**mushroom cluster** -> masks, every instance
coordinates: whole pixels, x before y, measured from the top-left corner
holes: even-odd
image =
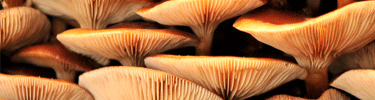
[[[176,100],[235,100],[252,99],[285,100],[296,99],[307,100],[311,99],[328,100],[375,99],[375,25],[375,1],[371,0],[1,0],[0,21],[1,42],[0,47],[1,58],[0,67],[0,99],[15,99],[28,100],[32,99],[107,100],[157,100],[161,99]]]

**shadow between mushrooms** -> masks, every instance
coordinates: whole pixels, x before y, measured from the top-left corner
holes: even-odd
[[[126,66],[112,66],[98,69],[82,74],[79,78],[79,85],[85,88],[93,94],[94,98],[98,100],[122,100],[126,99],[131,100],[223,100],[220,97],[204,88],[192,82],[168,73],[155,70],[151,69],[136,67]]]
[[[147,67],[163,71],[174,74],[181,77],[191,80],[217,94],[226,99],[230,100],[245,99],[249,97],[261,94],[266,92],[294,79],[302,79],[306,78],[307,72],[306,70],[299,66],[288,62],[279,60],[262,58],[227,57],[195,56],[187,56],[165,55],[157,55],[148,57],[144,60]]]
[[[118,28],[114,29],[91,30],[87,29],[75,29],[69,30],[57,35],[57,39],[62,42],[65,46],[74,51],[80,53],[84,53],[91,52],[85,55],[93,55],[101,57],[107,59],[115,59],[119,61],[122,65],[131,66],[144,66],[143,59],[148,56],[156,54],[161,53],[167,50],[185,47],[191,46],[195,46],[198,41],[194,36],[188,33],[172,29],[158,29],[136,28]]]
[[[275,24],[264,19],[266,18],[258,16],[262,13],[252,13],[242,16],[234,23],[234,27],[240,30],[248,33],[258,40],[266,44],[270,45],[291,55],[296,59],[299,65],[308,69],[309,73],[305,81],[308,94],[308,97],[315,98],[319,97],[329,86],[327,71],[329,64],[337,57],[343,54],[355,51],[369,43],[375,39],[375,1],[363,1],[350,4],[346,6],[321,16],[304,21],[295,23],[279,24]],[[279,14],[270,14],[272,18],[283,16]],[[293,21],[293,18],[299,18],[295,16],[288,17],[283,17]],[[280,20],[271,20],[277,22]]]
[[[81,87],[76,84],[64,81],[44,78],[27,76],[17,75],[11,75],[1,74],[0,72],[0,88],[1,92],[0,94],[0,98],[4,99],[13,100],[94,100],[90,93]]]
[[[198,37],[200,41],[196,49],[196,54],[201,55],[210,55],[214,32],[218,25],[223,21],[242,14],[264,5],[268,1],[262,0],[168,0],[170,1],[165,1],[159,4],[149,8],[145,8],[141,9],[135,12],[146,19],[152,20],[162,24],[168,25],[172,25],[189,26],[194,32]]]

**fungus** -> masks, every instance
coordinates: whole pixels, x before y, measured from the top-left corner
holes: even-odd
[[[32,0],[35,6],[43,12],[52,16],[57,16],[57,17],[69,20],[76,20],[80,24],[80,28],[97,29],[101,29],[105,28],[108,24],[117,23],[123,21],[129,21],[141,18],[135,14],[137,9],[142,8],[151,4],[152,2],[148,0]]]
[[[44,78],[27,76],[17,75],[11,75],[1,74],[0,72],[0,88],[1,92],[0,94],[0,98],[4,99],[13,100],[94,100],[90,93],[81,87],[76,84],[64,81]]]
[[[77,71],[88,71],[97,67],[99,67],[99,65],[95,63],[91,59],[83,57],[83,56],[70,51],[64,47],[61,43],[57,42],[53,42],[55,43],[52,43],[37,45],[24,48],[20,50],[10,58],[12,62],[23,63],[28,63],[43,67],[51,68],[55,70],[57,78],[73,82]]]
[[[222,98],[202,87],[192,82],[168,73],[163,72],[155,70],[145,68],[126,66],[114,66],[110,67],[106,67],[94,70],[80,75],[79,80],[79,85],[86,89],[93,95],[95,99],[102,100],[122,100],[126,99],[133,100],[221,100]]]
[[[1,0],[1,4],[3,7],[4,8],[8,8],[20,6],[25,6],[30,7],[32,4],[30,0]]]
[[[303,79],[307,76],[307,71],[301,67],[297,65],[287,62],[279,60],[274,59],[258,58],[228,57],[192,56],[161,55],[157,55],[149,57],[145,58],[145,63],[148,68],[151,68],[164,71],[193,81],[200,85],[221,96],[225,99],[230,99],[228,100],[237,99],[245,99],[252,96],[257,95],[264,93],[285,83],[295,79]]]
[[[308,97],[315,98],[319,97],[329,86],[327,71],[329,64],[337,57],[343,54],[355,51],[369,43],[375,39],[375,1],[363,1],[350,4],[327,14],[301,22],[285,24],[273,24],[273,22],[267,22],[264,17],[257,17],[259,13],[252,13],[241,17],[234,23],[233,27],[250,34],[259,41],[272,46],[284,52],[294,56],[299,65],[308,69],[309,73],[305,81],[308,93]],[[269,17],[279,17],[284,15],[275,14]],[[289,17],[282,17],[285,18],[295,18],[295,16],[291,16]],[[280,20],[273,20],[277,22]]]
[[[143,59],[147,56],[156,54],[161,53],[167,50],[191,46],[195,46],[198,41],[196,38],[188,33],[176,30],[170,29],[158,29],[136,28],[117,28],[115,29],[89,30],[90,29],[74,29],[66,31],[58,35],[57,38],[60,41],[66,46],[72,50],[79,53],[85,53],[90,52],[90,55],[102,56],[104,58],[115,59],[119,61],[122,65],[131,66],[144,66]]]
[[[339,91],[335,89],[329,89],[325,91],[317,100],[350,100],[350,97]],[[312,100],[310,99],[309,99],[297,97],[286,95],[277,95],[267,99],[268,100]]]
[[[1,17],[0,23],[1,41],[0,50],[2,54],[9,55],[18,49],[22,47],[37,43],[43,42],[47,41],[49,36],[50,26],[51,25],[49,21],[45,15],[39,11],[30,7],[15,7],[11,8],[0,10],[0,19]]]
[[[345,91],[355,96],[361,100],[374,100],[375,98],[375,70],[371,69],[357,69],[355,70],[350,70],[346,72],[341,75],[331,83],[331,86]]]
[[[225,20],[242,14],[259,7],[265,4],[267,2],[264,0],[169,0],[171,1],[166,1],[160,4],[150,8],[145,8],[141,9],[135,12],[146,19],[152,20],[157,22],[161,24],[170,25],[174,25],[189,26],[194,32],[198,37],[200,41],[196,49],[196,54],[201,55],[209,55],[211,52],[211,48],[214,32],[218,25]]]

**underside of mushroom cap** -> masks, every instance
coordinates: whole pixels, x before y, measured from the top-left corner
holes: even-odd
[[[1,53],[4,54],[9,55],[19,48],[33,44],[47,41],[49,36],[51,25],[49,21],[45,15],[39,11],[30,7],[14,7],[12,8],[11,8],[0,10],[0,14],[1,22],[0,20],[1,42]]]
[[[164,71],[171,73],[176,75],[193,81],[205,87],[221,96],[225,99],[244,99],[252,96],[257,95],[264,93],[285,83],[295,79],[306,79],[307,71],[301,67],[295,64],[284,61],[272,59],[262,58],[253,58],[233,57],[225,56],[221,57],[199,56],[186,56],[164,55],[156,55],[154,56],[148,57],[144,60],[147,67]]]
[[[55,16],[66,19],[72,19],[76,20],[80,24],[81,28],[98,29],[104,29],[107,25],[123,21],[129,21],[141,18],[135,13],[137,9],[142,8],[151,4],[152,2],[149,0],[32,0],[35,6],[39,9],[45,13],[50,15]]]
[[[163,52],[167,50],[178,48],[191,46],[195,46],[198,41],[194,36],[190,34],[185,32],[172,29],[143,29],[121,28],[115,29],[92,30],[86,29],[75,29],[66,31],[58,35],[57,38],[61,42],[68,47],[74,46],[86,51],[92,52],[110,59],[115,59],[120,61],[124,65],[143,66],[143,61],[144,57],[155,54]]]
[[[0,98],[4,99],[15,100],[66,100],[70,99],[75,100],[94,100],[90,93],[81,87],[73,83],[68,82],[64,81],[49,79],[45,78],[35,77],[16,75],[11,75],[1,74],[0,72],[0,88],[1,92],[0,94]]]
[[[190,81],[181,78],[171,74],[155,70],[145,68],[126,66],[114,66],[110,67],[106,67],[95,70],[82,74],[79,78],[79,85],[85,88],[93,94],[94,98],[100,100],[120,100],[124,99],[135,100],[218,100],[223,99],[215,94],[200,86]]]
[[[375,70],[371,69],[357,69],[355,70],[350,70],[346,72],[341,75],[331,83],[331,86],[345,91],[353,95],[362,100],[374,100],[375,98]]]
[[[55,43],[50,43],[32,46],[24,48],[20,50],[11,57],[11,61],[13,62],[22,63],[26,63],[36,65],[41,67],[45,67],[54,69],[57,75],[57,78],[62,79],[69,81],[73,81],[77,71],[88,71],[95,68],[99,67],[99,65],[97,64],[92,60],[88,58],[70,51],[64,47],[61,43],[57,42],[53,42]],[[73,75],[68,75],[68,74],[72,74]]]
[[[238,29],[246,32],[250,34],[258,40],[274,47],[294,56],[299,64],[304,67],[311,67],[308,69],[320,69],[328,66],[335,56],[339,56],[344,53],[352,52],[369,43],[375,39],[375,1],[364,1],[360,2],[356,2],[324,15],[303,22],[287,24],[278,25],[258,20],[250,14],[243,16],[237,20],[233,26]],[[278,15],[274,15],[273,17],[278,17]]]

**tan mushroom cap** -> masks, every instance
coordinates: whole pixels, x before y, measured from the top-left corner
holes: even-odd
[[[79,78],[79,85],[87,89],[93,95],[95,99],[102,100],[122,100],[126,99],[131,100],[221,100],[222,98],[202,87],[192,82],[168,73],[150,69],[137,67],[125,66],[113,66],[111,67],[106,67],[95,70],[82,74]]]
[[[199,56],[187,56],[165,55],[157,55],[148,57],[144,60],[147,67],[164,71],[168,72],[187,79],[191,80],[216,93],[221,96],[225,99],[243,99],[264,93],[285,83],[295,79],[303,79],[307,76],[307,71],[301,67],[295,64],[284,61],[272,59],[262,58],[255,58],[233,57],[225,56],[221,57]]]
[[[375,41],[373,41],[373,42],[358,50],[354,52],[346,54],[344,54],[333,61],[331,65],[329,67],[329,71],[333,73],[334,74],[340,74],[344,71],[352,69],[375,69]]]
[[[1,74],[0,72],[0,88],[1,92],[0,94],[0,98],[4,99],[15,100],[94,100],[90,93],[81,87],[76,84],[64,81],[37,77],[24,76],[18,75],[11,75]]]
[[[353,95],[362,100],[374,100],[375,98],[375,70],[373,69],[357,69],[355,70],[350,70],[346,72],[341,75],[331,83],[331,86],[345,91]]]
[[[137,28],[139,29],[131,28],[120,28],[116,29],[91,30],[87,29],[77,29],[69,30],[57,35],[57,39],[69,48],[73,47],[73,49],[70,49],[79,53],[84,52],[91,52],[91,55],[97,55],[102,56],[106,58],[118,60],[122,65],[133,66],[144,66],[143,59],[147,56],[156,54],[161,53],[167,50],[191,46],[195,46],[198,41],[196,38],[188,33],[176,30],[170,29],[147,29]],[[75,50],[74,48],[77,48],[83,51]]]
[[[258,17],[253,17],[254,15],[250,14],[242,16],[234,23],[233,27],[250,34],[259,41],[274,47],[284,52],[294,56],[299,65],[308,69],[309,73],[305,81],[307,86],[308,96],[317,98],[329,87],[327,71],[329,64],[337,57],[343,54],[355,51],[369,43],[375,39],[375,1],[363,1],[359,2],[353,3],[324,15],[301,22],[285,24],[275,24],[268,22],[262,21],[262,18]],[[280,17],[277,13],[271,17]]]
[[[218,25],[223,21],[233,17],[238,16],[242,14],[264,5],[268,1],[264,0],[169,0],[171,1],[166,1],[153,7],[148,8],[144,8],[137,11],[137,15],[138,14],[146,19],[149,19],[157,22],[161,24],[170,25],[174,25],[189,26],[200,39],[200,43],[197,48],[197,54],[202,55],[209,55],[211,50],[212,40],[214,32]]]
[[[350,97],[339,91],[335,89],[329,89],[325,91],[317,100],[350,100]],[[268,100],[312,100],[314,99],[309,99],[298,97],[296,97],[288,95],[277,95],[267,99]]]
[[[51,25],[49,21],[45,15],[39,11],[30,7],[14,7],[12,8],[11,8],[0,10],[0,16],[1,20],[0,21],[1,43],[0,48],[1,46],[1,53],[9,55],[9,54],[22,47],[37,43],[43,42],[47,40],[49,36],[50,26]]]
[[[20,50],[10,58],[12,62],[23,63],[28,63],[43,67],[51,68],[55,70],[57,78],[69,81],[74,81],[75,76],[77,71],[88,71],[98,67],[100,66],[90,59],[83,56],[70,51],[64,47],[61,43],[57,42],[52,43],[44,44],[39,45],[31,46]]]
[[[129,21],[141,18],[135,14],[136,10],[144,7],[153,3],[149,0],[32,0],[35,6],[42,11],[47,14],[65,19],[72,19],[76,20],[80,24],[81,28],[98,29],[104,29],[107,25],[123,21]]]

